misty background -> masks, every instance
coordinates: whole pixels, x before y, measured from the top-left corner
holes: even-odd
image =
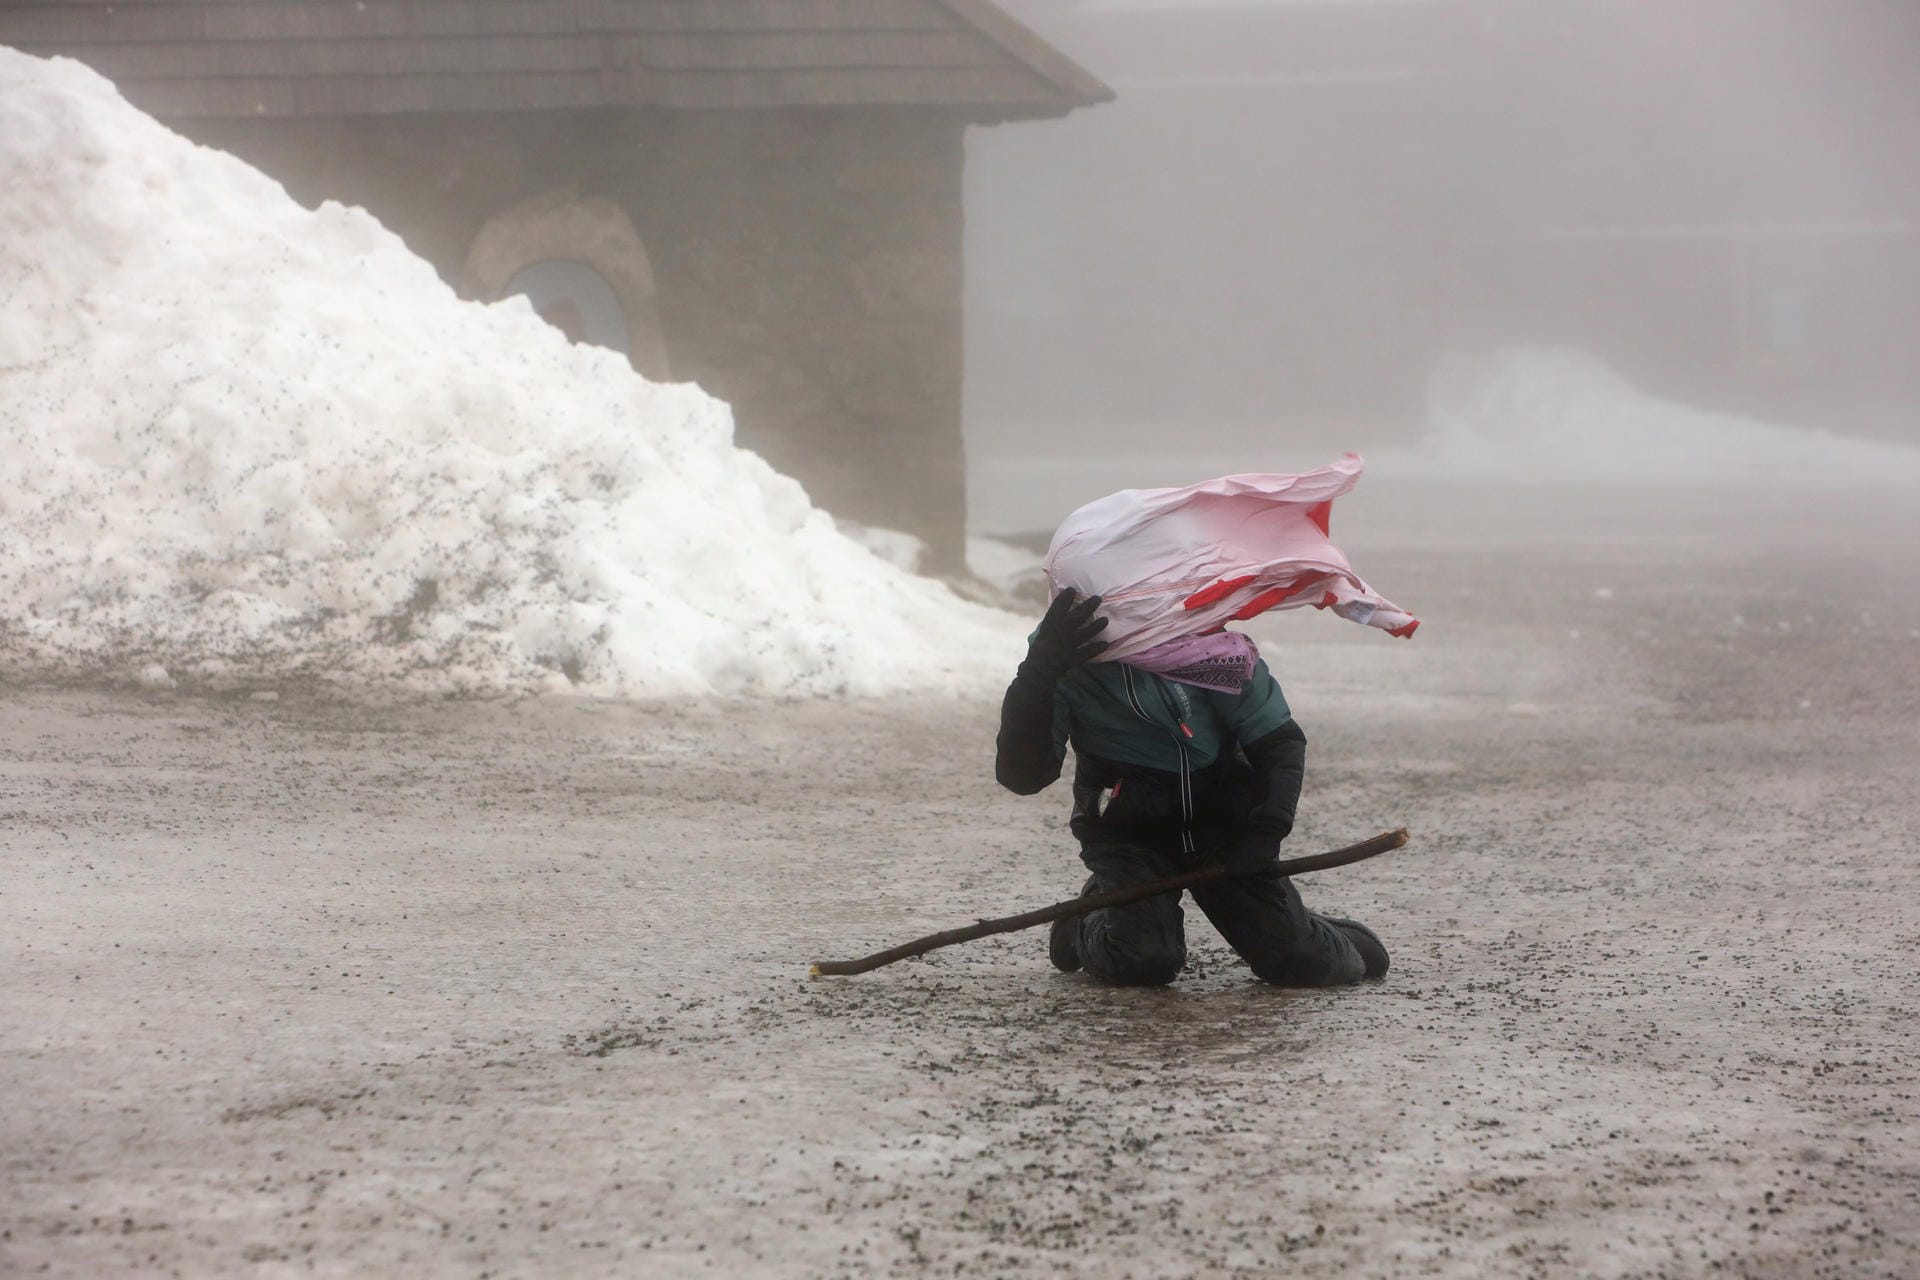
[[[1094,495],[1014,492],[1027,462],[1123,456],[1157,457],[1126,483],[1186,483],[1217,467],[1288,470],[1416,439],[1424,429],[1430,380],[1441,364],[1523,345],[1584,351],[1651,396],[1775,423],[1885,441],[1920,440],[1920,77],[1920,6],[1883,0],[1710,0],[1682,5],[1498,0],[1007,0],[1005,8],[1113,87],[1117,100],[1038,125],[970,130],[967,157],[966,423],[975,527],[1042,527],[1048,507]]]
[[[1110,1277],[1920,1276],[1915,948],[1920,928],[1920,458],[1914,439],[1916,5],[1909,0],[1162,4],[1005,1],[1118,91],[1113,103],[974,0],[390,0],[188,4],[0,3],[0,99],[0,1153],[0,1275],[610,1275]],[[1046,593],[1035,548],[964,531],[1036,532],[1110,487],[1316,466],[1354,446],[1370,463],[1331,531],[1367,583],[1424,622],[1408,641],[1304,607],[1247,621],[1311,745],[1289,855],[1407,827],[1404,852],[1302,879],[1312,908],[1375,927],[1394,958],[1381,988],[1272,991],[1194,914],[1173,990],[1113,990],[1052,969],[1040,931],[986,937],[855,979],[810,980],[810,965],[1071,896],[1085,883],[1064,787],[1018,797],[995,781],[997,710]],[[865,550],[831,516],[972,569],[1026,615],[983,606]],[[969,429],[961,436],[962,195],[966,196]]]

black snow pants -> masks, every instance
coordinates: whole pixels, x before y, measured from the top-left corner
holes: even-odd
[[[1275,874],[1259,874],[1207,883],[1188,891],[1212,925],[1263,981],[1285,987],[1320,987],[1358,982],[1364,975],[1364,959],[1341,930],[1308,910],[1289,878]],[[1175,980],[1187,957],[1180,894],[1168,893],[1124,906],[1099,910],[1078,918],[1078,951],[1085,970],[1095,979],[1119,985],[1164,985]],[[1207,849],[1189,853],[1116,840],[1084,840],[1082,857],[1092,873],[1088,893],[1123,889],[1210,865]]]
[[[1103,760],[1077,740],[1072,827],[1092,876],[1088,891],[1125,889],[1210,865],[1272,866],[1275,849],[1291,829],[1303,772],[1306,738],[1291,719],[1252,744],[1237,744],[1197,770],[1188,770],[1183,750],[1179,774]],[[1327,986],[1357,982],[1365,976],[1366,962],[1343,930],[1307,910],[1291,882],[1272,868],[1195,887],[1191,894],[1213,925],[1262,980],[1281,986]],[[1186,950],[1180,894],[1172,893],[1070,919],[1064,924],[1081,966],[1096,979],[1128,986],[1172,983],[1184,965]],[[996,748],[996,779],[1019,795],[1035,794],[1059,778],[1064,760],[1056,676],[1034,673],[1030,660],[1007,690]]]

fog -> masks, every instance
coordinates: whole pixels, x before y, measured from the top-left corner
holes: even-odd
[[[1589,365],[1600,380],[1721,423],[1689,464],[1692,478],[1712,483],[1742,449],[1738,421],[1798,431],[1833,471],[1883,477],[1890,454],[1852,442],[1920,442],[1920,86],[1920,8],[1882,3],[1525,4],[1504,0],[1010,0],[1003,6],[1114,88],[1116,99],[1057,120],[971,131],[967,160],[967,424],[974,525],[1009,530],[1048,524],[1047,507],[1107,484],[1185,483],[1212,469],[1297,470],[1352,447],[1372,456],[1422,448],[1434,430],[1433,385],[1524,350]],[[1554,470],[1536,447],[1534,479]]]
[[[1920,935],[1920,468],[1913,4],[1148,3],[1003,0],[1118,91],[1112,103],[968,135],[969,509],[973,577],[905,572],[920,531],[959,535],[957,118],[718,109],[594,130],[575,120],[291,123],[315,186],[364,138],[366,207],[306,200],[242,158],[182,138],[80,62],[0,52],[0,942],[0,1275],[873,1277],[1919,1275],[1914,950]],[[1073,896],[1084,883],[1065,792],[1018,796],[995,781],[1001,700],[1046,591],[1033,535],[1110,488],[1319,466],[1347,448],[1368,456],[1360,487],[1300,515],[1421,628],[1359,625],[1353,597],[1246,620],[1312,748],[1286,856],[1407,828],[1396,855],[1300,878],[1312,908],[1377,931],[1392,971],[1342,990],[1269,988],[1194,912],[1187,965],[1169,989],[1112,988],[1055,968],[1040,931],[984,937],[851,979],[809,979],[809,965]],[[293,39],[253,65],[380,66],[473,53],[391,31],[459,24],[461,5],[103,5],[91,30],[160,33],[121,65],[179,69],[210,53],[181,30],[348,30],[357,41]],[[522,48],[580,52],[590,88],[620,80],[590,17],[717,23],[637,47],[765,59],[750,25],[799,4],[472,5],[476,22],[568,28]],[[411,102],[454,77],[330,73],[226,100]],[[524,298],[454,287],[464,255],[504,227]],[[0,29],[88,30],[80,4],[0,5]],[[617,325],[672,342],[673,385],[636,374]],[[609,198],[536,190],[606,158]],[[904,9],[839,2],[817,10],[876,25]]]

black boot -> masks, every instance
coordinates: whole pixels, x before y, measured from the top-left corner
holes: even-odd
[[[1079,933],[1084,916],[1070,916],[1052,921],[1049,933],[1049,958],[1054,967],[1062,972],[1071,973],[1080,970],[1083,964],[1079,947]],[[1096,881],[1092,878],[1088,878],[1079,896],[1084,897],[1093,891]]]
[[[1363,976],[1368,979],[1376,979],[1384,976],[1390,968],[1390,958],[1383,944],[1376,934],[1365,925],[1350,919],[1323,916],[1322,919],[1335,926],[1347,937],[1363,960],[1365,968]]]

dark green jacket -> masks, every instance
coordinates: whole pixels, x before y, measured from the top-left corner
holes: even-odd
[[[1117,662],[1087,664],[1056,679],[1023,664],[1003,702],[995,770],[999,782],[1020,794],[1033,794],[1059,778],[1069,742],[1076,752],[1073,829],[1083,843],[1112,842],[1143,844],[1188,854],[1209,848],[1238,863],[1269,863],[1291,827],[1303,775],[1305,740],[1277,683],[1262,660],[1246,690],[1237,696],[1180,684]]]
[[[1246,689],[1237,695],[1186,685],[1116,662],[1092,663],[1070,672],[1055,685],[1052,744],[1058,759],[1070,741],[1078,755],[1171,772],[1181,768],[1200,769],[1212,764],[1235,745],[1259,741],[1293,718],[1282,690],[1261,659]]]

